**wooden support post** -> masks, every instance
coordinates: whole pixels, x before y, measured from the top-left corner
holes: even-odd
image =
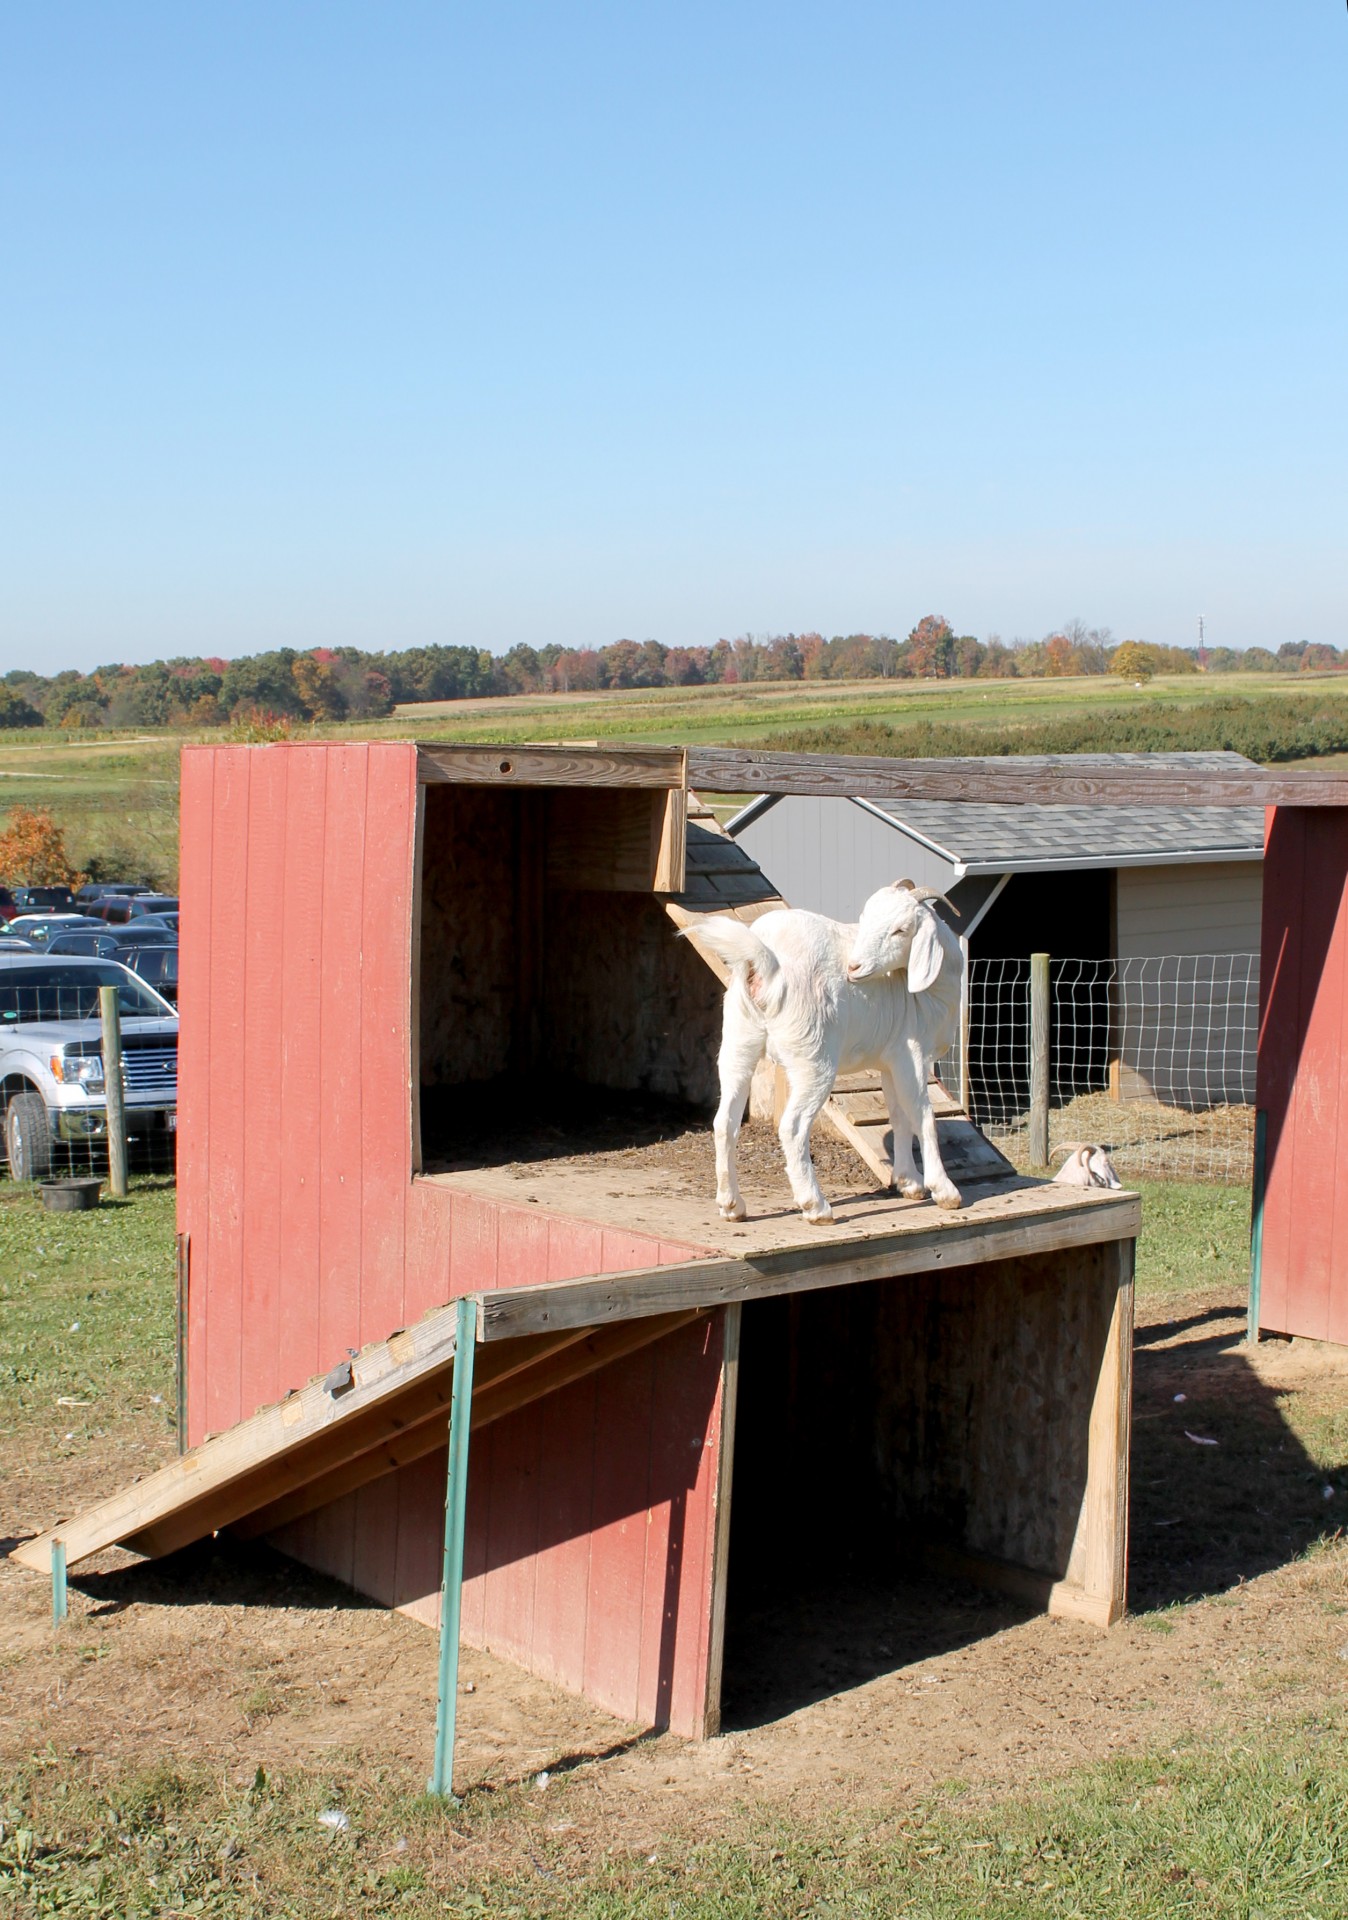
[[[1095,1603],[1103,1624],[1110,1625],[1122,1617],[1126,1607],[1127,1553],[1134,1305],[1134,1240],[1126,1239],[1112,1243],[1115,1288],[1089,1422],[1087,1477],[1083,1503],[1084,1548],[1081,1583],[1088,1600]]]
[[[128,1190],[127,1144],[119,1000],[117,986],[102,986],[99,991],[106,1107],[110,1190],[115,1197],[125,1197]]]
[[[960,935],[961,973],[958,1029],[959,1075],[957,1096],[959,1104],[965,1113],[969,1113],[970,1088],[969,1069],[970,1013],[970,951],[968,935]]]
[[[1251,1221],[1251,1263],[1247,1317],[1247,1342],[1257,1346],[1260,1336],[1262,1238],[1266,1177],[1267,1143],[1267,1112],[1257,1108],[1255,1118]]]
[[[1031,955],[1030,992],[1030,1101],[1028,1151],[1030,1165],[1039,1168],[1047,1167],[1049,1158],[1049,1043],[1050,1021],[1049,992],[1049,955],[1035,952]]]
[[[450,1420],[440,1621],[438,1707],[433,1771],[427,1787],[432,1794],[451,1798],[457,1702],[469,1439],[477,1321],[476,1300],[466,1296],[457,1302],[454,1372]]]
[[[719,1448],[715,1502],[711,1612],[702,1737],[711,1739],[720,1733],[730,1538],[733,1465],[738,1389],[742,1312],[742,1303],[735,1302],[724,1308]]]
[[[52,1615],[54,1628],[58,1627],[66,1620],[68,1607],[66,1551],[64,1540],[55,1537],[51,1544]]]
[[[177,1432],[177,1450],[180,1456],[187,1450],[187,1367],[188,1299],[190,1256],[190,1236],[184,1233],[177,1236],[176,1295],[175,1412]]]

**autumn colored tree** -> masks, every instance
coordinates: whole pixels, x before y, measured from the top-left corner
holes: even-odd
[[[905,647],[906,658],[909,670],[915,677],[949,677],[954,663],[955,636],[949,623],[943,616],[927,615],[919,621],[908,637]]]
[[[63,828],[54,821],[49,810],[17,807],[10,813],[7,827],[0,835],[0,874],[8,884],[25,886],[44,885],[65,885],[77,889],[88,876],[75,868],[66,851]]]
[[[341,687],[339,674],[330,662],[320,660],[310,653],[294,658],[290,674],[306,717],[316,721],[335,721],[346,717],[347,701]]]
[[[1145,643],[1137,641],[1125,641],[1115,651],[1110,660],[1111,670],[1125,680],[1144,683],[1151,678],[1155,670],[1154,650]]]

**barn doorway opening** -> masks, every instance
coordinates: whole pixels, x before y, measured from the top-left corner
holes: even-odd
[[[704,1127],[715,1103],[721,991],[705,962],[676,933],[658,889],[668,793],[662,789],[498,788],[445,784],[424,789],[414,1004],[413,1121],[419,1171],[461,1169],[656,1145]]]
[[[749,1302],[743,1309],[735,1445],[723,1687],[723,1726],[755,1726],[999,1630],[1024,1614],[1003,1597],[925,1572],[902,1523],[891,1477],[884,1469],[877,1371],[870,1358],[876,1337],[880,1283]]]

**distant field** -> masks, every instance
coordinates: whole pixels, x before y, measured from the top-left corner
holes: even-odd
[[[1161,677],[1139,689],[1110,676],[1035,681],[898,681],[785,683],[498,698],[403,707],[389,720],[298,729],[296,737],[455,741],[745,744],[773,740],[800,749],[845,745],[847,728],[860,727],[871,751],[902,751],[885,743],[884,728],[921,728],[934,742],[910,751],[970,751],[980,745],[940,745],[944,729],[988,735],[988,751],[1032,750],[1046,724],[1079,721],[1087,735],[1106,713],[1127,715],[1130,734],[1150,717],[1193,716],[1212,703],[1251,702],[1274,715],[1290,700],[1313,698],[1320,710],[1342,715],[1348,741],[1348,676],[1291,674]],[[177,754],[184,741],[227,739],[228,730],[201,734],[65,735],[0,734],[0,822],[13,805],[47,806],[64,826],[75,861],[111,877],[142,877],[158,885],[176,886]]]

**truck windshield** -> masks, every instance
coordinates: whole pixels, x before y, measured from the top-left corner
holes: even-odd
[[[53,964],[37,968],[7,969],[0,971],[0,1027],[46,1022],[98,1019],[100,986],[117,986],[121,1017],[160,1018],[173,1016],[174,1010],[142,982],[116,964],[69,966]]]

